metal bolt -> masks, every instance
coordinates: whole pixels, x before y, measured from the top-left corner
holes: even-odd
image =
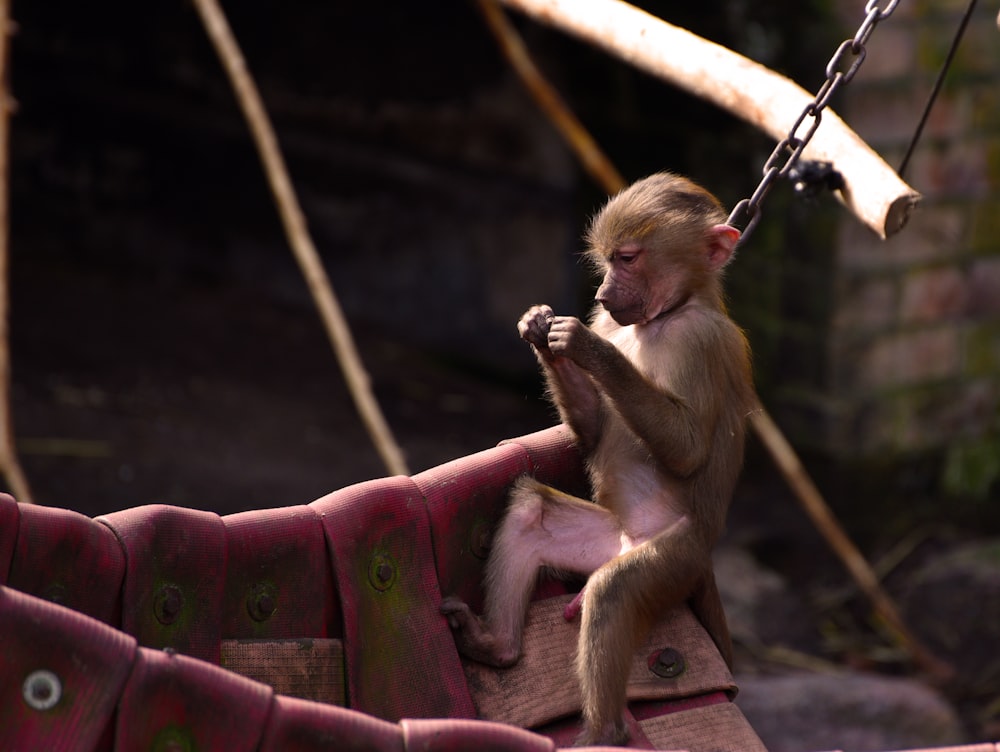
[[[62,584],[57,582],[52,584],[47,588],[45,590],[43,596],[48,601],[58,604],[65,604],[67,600],[67,592],[66,587]]]
[[[648,663],[650,671],[661,678],[674,678],[683,673],[686,667],[683,656],[676,650],[672,648],[665,648],[658,653],[651,656]]]
[[[247,599],[247,609],[250,616],[255,621],[262,622],[271,617],[277,609],[277,595],[276,588],[273,584],[266,582],[253,584]]]
[[[174,585],[165,585],[160,588],[155,597],[153,607],[156,619],[163,625],[169,625],[176,621],[183,607],[183,596],[180,588]]]
[[[372,556],[369,566],[369,581],[376,590],[385,591],[391,588],[395,582],[397,575],[397,567],[395,562],[389,554],[383,553],[378,553]]]
[[[42,711],[52,708],[58,703],[61,697],[62,689],[60,680],[53,672],[46,670],[37,670],[28,675],[22,686],[22,694],[25,701],[31,708]]]
[[[153,752],[192,752],[193,746],[187,731],[172,727],[167,727],[160,732],[154,739],[151,748]]]

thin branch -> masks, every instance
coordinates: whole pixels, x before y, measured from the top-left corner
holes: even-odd
[[[248,122],[272,191],[289,241],[332,344],[358,411],[386,467],[391,474],[409,474],[401,449],[396,442],[372,393],[368,375],[362,364],[345,318],[309,233],[274,132],[257,89],[223,11],[216,0],[194,0],[206,30],[226,70],[238,101]]]
[[[770,416],[762,410],[753,415],[751,422],[757,435],[766,447],[805,511],[854,580],[872,604],[876,612],[917,664],[937,681],[944,682],[954,676],[954,669],[940,659],[921,642],[906,625],[894,602],[882,587],[876,573],[845,532],[805,469],[793,448]]]
[[[10,0],[0,0],[0,468],[15,498],[24,503],[32,503],[33,499],[27,479],[19,462],[15,446],[13,422],[10,396],[11,366],[8,323],[9,305],[9,123],[13,103],[9,90],[9,40],[14,28],[10,18]]]
[[[535,64],[523,41],[502,9],[492,0],[476,0],[480,10],[503,53],[510,64],[515,70],[541,110],[546,114],[567,142],[571,144],[578,158],[593,180],[600,185],[625,187],[625,180],[579,120],[566,104],[559,93],[541,73]]]
[[[844,531],[808,474],[791,445],[762,406],[752,414],[751,426],[771,456],[786,482],[820,533],[873,605],[876,611],[897,637],[918,665],[938,680],[944,681],[953,674],[953,670],[933,655],[913,634],[904,623],[893,601],[882,588],[874,571]],[[478,0],[503,50],[516,50],[519,57],[528,58],[528,51],[511,23],[496,21],[495,14],[503,15],[494,0]],[[513,66],[545,113],[552,108],[567,108],[560,97],[546,94],[551,87],[534,64],[522,64]],[[565,140],[584,164],[612,165],[591,137],[581,138],[575,135]],[[614,194],[625,188],[625,181],[613,167],[589,170],[607,194]],[[584,130],[569,109],[553,118],[560,132],[567,134],[560,123],[574,122],[574,129]]]

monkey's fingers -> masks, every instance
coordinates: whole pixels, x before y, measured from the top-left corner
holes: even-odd
[[[547,334],[546,341],[547,345],[554,353],[563,354],[569,354],[575,341],[586,333],[580,331],[587,329],[577,318],[568,316],[555,316],[551,322]]]
[[[519,647],[512,647],[500,644],[481,619],[473,613],[467,604],[459,598],[451,596],[443,599],[439,607],[440,613],[446,617],[453,631],[458,652],[464,656],[488,665],[500,668],[506,668],[516,663],[519,657]]]
[[[449,596],[442,599],[439,608],[440,613],[447,616],[453,614],[461,612],[469,612],[470,610],[468,606],[463,600],[456,596]]]
[[[442,600],[439,609],[440,613],[446,617],[450,628],[453,630],[458,630],[463,628],[472,616],[470,609],[462,600],[454,596],[450,596]]]
[[[545,305],[534,306],[525,313],[518,323],[518,330],[521,338],[540,349],[547,348],[547,339],[550,326],[555,317],[551,307]]]

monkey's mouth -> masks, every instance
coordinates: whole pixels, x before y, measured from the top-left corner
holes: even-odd
[[[614,310],[608,309],[609,314],[615,322],[621,326],[626,326],[643,323],[647,321],[646,316],[641,308],[627,308]]]

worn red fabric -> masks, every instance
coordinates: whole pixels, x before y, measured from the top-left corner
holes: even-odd
[[[420,491],[409,477],[395,477],[353,485],[315,501],[312,505],[322,518],[342,605],[345,626],[344,643],[349,706],[393,722],[405,717],[474,717],[475,710],[470,699],[450,629],[439,611],[441,596],[437,581],[427,508]]]
[[[501,446],[513,444],[522,448],[527,454],[532,474],[542,482],[574,495],[585,497],[589,494],[582,456],[575,443],[575,438],[567,426],[561,424],[516,438],[501,442]]]
[[[198,750],[256,750],[271,710],[273,693],[271,688],[204,662],[173,652],[144,649],[139,652],[122,695],[116,722],[115,750],[154,750],[165,749]]]
[[[253,511],[223,517],[228,555],[222,609],[222,636],[228,639],[281,639],[341,637],[343,632],[339,600],[331,569],[322,522],[313,508],[302,505],[284,508]]]
[[[0,631],[3,637],[0,658],[0,750],[78,750],[85,752],[95,749],[109,727],[117,703],[138,651],[135,639],[82,614],[8,588],[0,587]],[[34,705],[25,697],[27,691]]]
[[[431,720],[405,720],[401,722],[406,749],[424,752],[457,752],[467,750],[479,752],[508,752],[515,750],[522,752],[552,752],[556,747],[552,740],[512,726],[481,721],[435,719]]]
[[[0,675],[9,679],[0,693],[0,749],[126,750],[160,748],[275,750],[369,749],[378,750],[552,750],[553,741],[511,726],[472,721],[476,714],[447,621],[438,613],[443,590],[478,604],[491,531],[502,514],[510,485],[524,472],[571,493],[586,495],[582,460],[567,429],[556,426],[410,477],[380,479],[341,489],[309,505],[243,513],[223,518],[211,513],[159,505],[139,507],[92,520],[67,510],[20,506],[0,493],[0,582],[72,606],[73,610],[0,586]],[[342,638],[349,710],[276,696],[270,688],[218,668],[222,639]],[[24,680],[31,675],[58,678],[61,694],[53,707],[39,710],[24,700]],[[638,717],[655,716],[678,708],[661,703],[633,707]],[[96,619],[121,626],[121,633]]]
[[[352,710],[276,695],[275,704],[266,731],[257,752],[327,752],[332,749],[341,752],[404,752],[402,727]]]
[[[125,558],[118,540],[106,526],[74,511],[25,504],[21,509],[19,529],[14,557],[10,569],[8,584],[17,589],[69,607],[115,626],[120,622],[122,585],[125,568]]]
[[[527,455],[523,448],[515,445],[506,445],[456,460],[418,474],[413,479],[426,501],[431,522],[434,552],[442,595],[458,595],[477,611],[482,609],[482,571],[489,549],[491,535],[506,506],[508,490],[515,479],[531,470]]]
[[[219,664],[221,644],[221,608],[226,564],[225,529],[220,517],[212,513],[162,505],[150,505],[118,512],[97,519],[114,531],[125,553],[125,571],[121,625],[123,630],[135,636],[141,645],[156,648],[170,647],[189,655]]]
[[[19,505],[10,494],[0,493],[0,584],[6,583],[9,575],[9,570],[13,557],[18,533],[20,516]]]

